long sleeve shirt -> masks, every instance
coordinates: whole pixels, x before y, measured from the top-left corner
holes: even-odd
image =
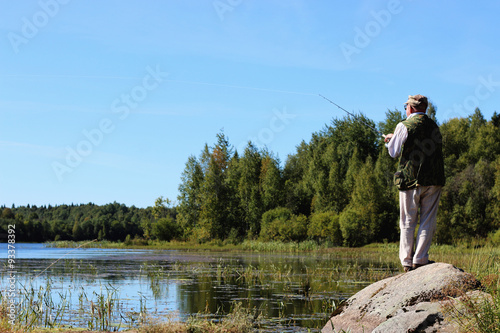
[[[406,141],[408,137],[408,132],[406,127],[401,121],[396,127],[393,136],[387,145],[388,151],[390,156],[394,158],[398,157],[401,153],[401,149],[403,145]],[[411,113],[407,118],[408,119],[417,114],[426,114],[423,112]]]

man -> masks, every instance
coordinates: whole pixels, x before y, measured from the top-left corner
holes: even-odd
[[[436,226],[436,218],[442,186],[445,184],[444,165],[442,150],[442,138],[437,124],[425,114],[428,104],[427,97],[420,95],[410,96],[405,104],[407,118],[396,126],[394,133],[386,135],[385,140],[391,158],[400,157],[397,171],[394,176],[394,183],[399,188],[400,211],[400,247],[399,256],[405,272],[412,270],[429,263],[428,253]],[[414,233],[418,220],[419,208],[420,210],[420,224],[415,242]]]

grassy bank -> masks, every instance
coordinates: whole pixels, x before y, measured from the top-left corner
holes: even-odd
[[[192,242],[170,241],[136,239],[129,242],[113,242],[104,240],[102,241],[82,241],[78,242],[72,241],[57,241],[44,243],[47,247],[68,248],[75,248],[79,247],[86,248],[134,249],[147,249],[170,250],[199,251],[242,251],[265,252],[294,252],[317,251],[324,250],[331,248],[328,243],[318,243],[314,241],[294,242],[286,242],[272,241],[268,242],[256,241],[245,241],[235,244],[218,240],[202,243]]]
[[[136,249],[176,250],[193,251],[235,251],[291,253],[306,252],[320,252],[341,258],[366,259],[395,264],[399,263],[398,254],[398,243],[376,243],[357,248],[339,247],[333,247],[327,243],[318,243],[314,241],[294,242],[281,242],[277,241],[267,242],[246,240],[238,244],[227,243],[220,241],[213,241],[201,244],[191,242],[134,240],[130,243],[103,241],[85,241],[81,242],[63,241],[45,243],[48,247],[69,248],[86,247],[91,248]],[[430,252],[430,259],[437,262],[449,263],[475,275],[480,278],[487,275],[499,273],[500,247],[491,245],[485,242],[478,241],[476,242],[465,242],[454,245],[432,245]]]
[[[64,241],[45,243],[49,246],[63,248],[91,247],[96,248],[137,249],[177,250],[192,251],[235,251],[291,253],[308,252],[314,252],[323,253],[332,257],[375,261],[387,265],[399,265],[398,253],[399,249],[397,243],[376,243],[357,248],[339,247],[333,247],[326,243],[318,243],[313,241],[295,242],[281,242],[277,241],[267,242],[246,240],[238,244],[230,244],[219,241],[214,241],[201,244],[175,241],[170,242],[162,241],[149,241],[141,240],[131,243],[101,241],[81,242]],[[495,291],[500,287],[494,277],[500,274],[500,247],[492,245],[483,241],[465,241],[456,245],[432,245],[430,252],[430,259],[436,262],[442,262],[451,264],[473,275]]]
[[[215,333],[242,333],[253,332],[258,329],[259,317],[253,312],[242,307],[241,303],[235,303],[233,310],[223,318],[217,321],[203,318],[203,314],[191,317],[185,322],[180,322],[172,318],[168,318],[163,322],[159,323],[148,319],[138,328],[129,329],[121,332],[134,333],[192,333],[196,332]],[[2,316],[0,323],[0,332],[20,333],[29,331],[35,333],[76,333],[89,332],[89,328],[68,328],[57,326],[50,328],[27,327],[24,325],[11,326],[4,318],[3,308],[0,308],[0,312]],[[114,331],[112,327],[103,330],[102,327],[90,331],[99,332],[105,332]]]
[[[291,243],[248,241],[236,245],[219,242],[201,244],[173,242],[148,242],[138,244],[104,242],[59,242],[48,244],[55,247],[68,248],[88,247],[125,249],[130,248],[199,251],[233,251],[293,253],[304,252],[319,252],[325,258],[354,259],[356,263],[344,270],[339,270],[332,267],[312,267],[304,274],[304,280],[309,281],[321,277],[328,281],[342,281],[346,279],[352,279],[356,281],[376,281],[398,273],[398,243],[372,244],[359,248],[331,247],[327,244],[318,244],[314,242]],[[442,245],[432,245],[431,250],[431,259],[437,262],[444,262],[452,264],[472,274],[481,281],[486,291],[492,295],[491,302],[479,304],[463,299],[464,307],[457,307],[457,311],[448,313],[449,319],[460,323],[464,332],[500,332],[500,248],[485,244],[465,242],[456,246]],[[146,320],[133,332],[163,333],[178,332],[249,332],[257,328],[259,315],[255,309],[246,309],[235,303],[233,310],[219,320],[208,319],[202,314],[195,316],[184,322],[180,322],[173,319],[164,323],[157,323]],[[33,300],[25,300],[26,317],[21,325],[10,328],[7,318],[6,298],[0,299],[0,331],[21,332],[37,329],[36,321],[37,311],[30,311],[43,299],[44,303],[51,304],[50,296],[37,294],[38,290],[28,291]],[[262,272],[252,267],[243,270],[221,266],[216,275],[222,280],[236,276],[240,279],[262,284]],[[94,301],[92,306],[83,306],[90,312],[95,306],[96,312],[86,313],[86,317],[96,320],[91,329],[98,330],[109,329],[109,326],[99,326],[103,316],[113,308],[112,295],[103,295],[101,304]],[[362,263],[366,260],[391,267],[393,270],[360,269]],[[278,281],[291,279],[290,272],[278,270],[271,272],[274,280]],[[56,318],[41,318],[45,321],[52,320],[54,329],[60,328]],[[331,313],[331,309],[325,309],[325,314]]]
[[[64,241],[47,243],[47,246],[65,248],[88,247],[100,248],[178,250],[191,251],[234,251],[290,253],[309,252],[322,253],[331,257],[376,261],[385,265],[399,265],[398,252],[398,243],[376,243],[357,248],[339,247],[332,247],[327,243],[318,243],[313,241],[297,242],[277,242],[247,241],[237,244],[229,244],[218,241],[209,242],[202,244],[183,242],[146,241],[142,240],[129,244],[118,242],[101,241],[97,242],[78,242]],[[500,288],[498,278],[500,271],[500,247],[489,244],[483,241],[471,241],[453,245],[432,245],[430,252],[430,259],[437,262],[449,263],[472,274],[494,293]]]

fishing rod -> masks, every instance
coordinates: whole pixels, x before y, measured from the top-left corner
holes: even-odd
[[[81,248],[82,247],[90,243],[97,241],[97,239],[93,239],[95,240],[92,240],[83,244],[82,244],[76,248],[69,251],[59,258],[53,262],[37,275],[33,278],[35,279],[37,278],[46,271],[60,260],[70,253]],[[34,281],[30,282],[33,283],[33,282]]]
[[[363,124],[368,127],[373,131],[385,139],[386,137],[386,135],[382,133],[378,130],[363,120],[359,117],[343,108],[331,100],[320,94],[318,95],[323,98],[329,102],[345,112],[356,119]]]

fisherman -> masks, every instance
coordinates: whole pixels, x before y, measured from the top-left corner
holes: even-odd
[[[394,183],[399,190],[400,212],[400,245],[399,256],[405,272],[430,263],[428,253],[436,226],[437,211],[442,188],[445,184],[444,165],[442,150],[442,138],[439,128],[435,122],[425,114],[429,102],[424,95],[410,95],[404,106],[407,118],[396,126],[394,133],[388,134],[384,138],[390,156],[394,158],[399,157],[398,169],[394,176]],[[420,215],[420,226],[415,240],[414,232],[417,226],[419,213]]]

